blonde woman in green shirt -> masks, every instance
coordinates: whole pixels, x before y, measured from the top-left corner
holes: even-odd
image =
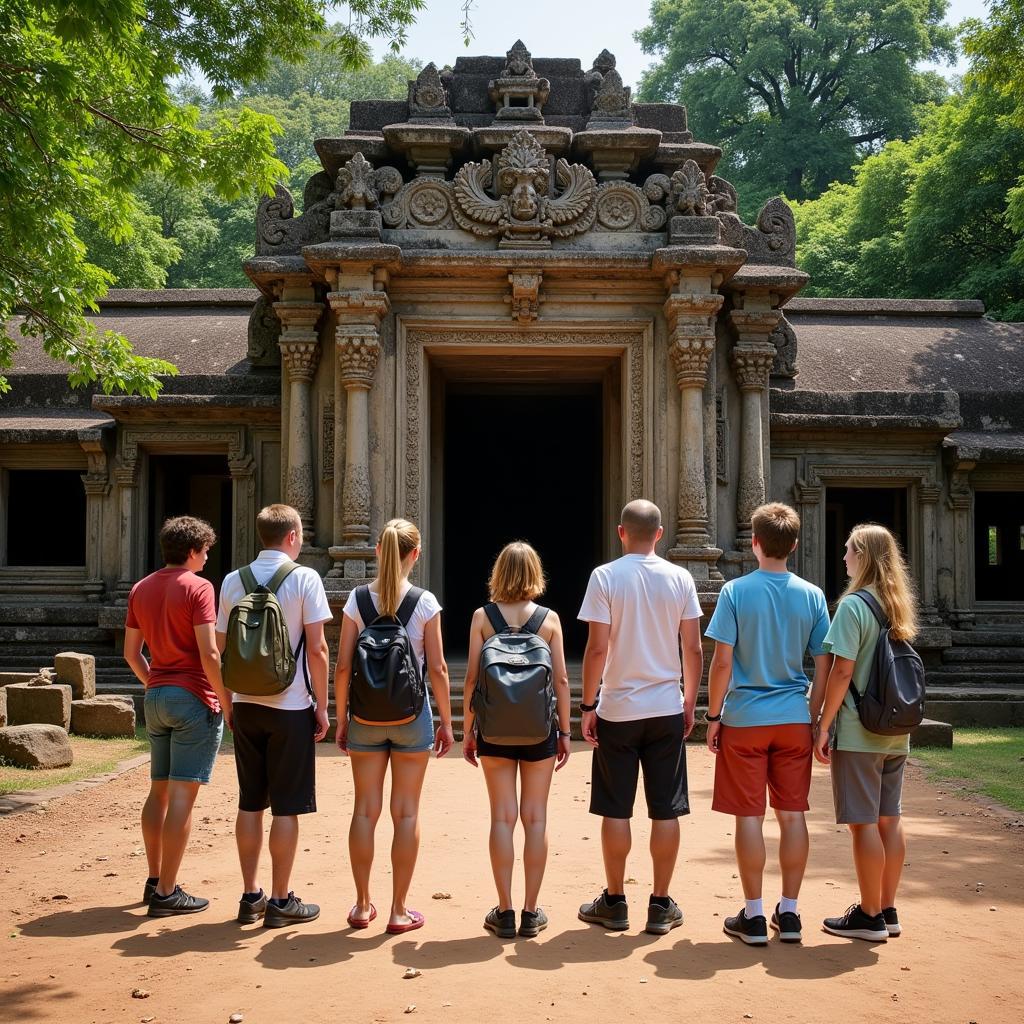
[[[846,545],[845,561],[850,582],[838,606],[822,647],[834,656],[815,740],[815,757],[830,766],[837,823],[849,825],[861,899],[842,916],[824,920],[824,929],[833,934],[880,943],[901,933],[895,902],[906,850],[901,814],[901,797],[904,768],[909,749],[909,735],[881,736],[863,728],[850,691],[851,681],[861,695],[866,690],[880,627],[867,603],[855,594],[866,590],[878,601],[889,620],[892,639],[912,640],[917,630],[916,603],[907,567],[896,538],[882,525],[866,524],[853,528]],[[834,723],[835,727],[830,750],[829,735]]]

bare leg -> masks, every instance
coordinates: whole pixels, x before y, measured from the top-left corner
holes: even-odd
[[[269,839],[269,847],[272,863],[272,886],[271,897],[275,899],[287,899],[289,892],[289,883],[296,854],[299,835],[298,817],[294,815],[273,816]]]
[[[601,837],[607,889],[609,893],[616,894],[624,893],[626,860],[631,848],[631,835],[630,820],[604,817],[602,821]]]
[[[536,912],[540,888],[543,880],[548,853],[547,822],[547,806],[555,759],[551,758],[538,762],[520,762],[521,788],[520,813],[525,833],[524,854],[525,892],[523,909]]]
[[[351,751],[351,758],[354,787],[354,807],[349,833],[350,862],[356,889],[356,903],[353,914],[356,919],[368,919],[370,912],[370,876],[374,854],[374,832],[382,810],[384,778],[389,760],[388,752],[361,752]]]
[[[236,817],[235,834],[243,882],[243,892],[259,892],[258,877],[258,870],[263,840],[263,811],[245,811],[239,810]]]
[[[762,898],[763,873],[766,861],[766,851],[763,836],[763,816],[736,816],[735,821],[735,837],[734,841],[738,870],[745,899],[754,900]]]
[[[652,895],[660,897],[668,896],[676,864],[680,842],[680,828],[678,818],[663,820],[651,820],[650,850],[653,866],[653,882]]]
[[[513,908],[511,889],[514,858],[514,831],[519,812],[517,804],[517,761],[499,757],[481,757],[480,761],[485,777],[490,805],[489,854],[498,897],[499,910],[509,910]]]
[[[153,780],[151,784],[150,792],[143,806],[141,817],[141,825],[150,878],[160,878],[162,855],[162,832],[168,804],[168,780]]]
[[[886,816],[879,818],[878,827],[885,854],[885,865],[881,885],[881,905],[883,909],[895,906],[896,896],[906,855],[906,841],[901,816]]]
[[[860,892],[860,901],[863,911],[871,917],[881,912],[881,889],[886,857],[878,825],[874,824],[850,824],[849,828],[852,836],[853,854]]]
[[[797,899],[803,880],[809,853],[809,840],[804,812],[776,810],[775,814],[780,826],[780,837],[779,858],[782,877],[782,895],[789,899]]]
[[[394,831],[391,854],[393,873],[393,896],[389,924],[402,924],[411,922],[407,912],[406,901],[416,862],[420,838],[418,812],[421,792],[430,753],[426,751],[420,753],[392,753],[392,787],[390,808]]]
[[[168,784],[168,802],[161,835],[162,856],[157,895],[166,896],[173,892],[190,833],[192,810],[200,788],[200,783],[170,780]]]

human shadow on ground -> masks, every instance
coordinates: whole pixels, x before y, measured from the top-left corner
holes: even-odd
[[[35,938],[69,937],[68,938],[121,933],[133,931],[148,919],[143,905],[139,903],[119,906],[89,907],[78,910],[65,910],[41,916],[17,925],[19,932],[25,936]]]
[[[284,929],[261,947],[254,959],[266,969],[277,970],[331,966],[349,961],[363,953],[370,953],[390,941],[394,941],[394,937],[382,931],[371,935],[360,934],[358,939],[352,938],[358,931],[349,927],[325,934]]]
[[[78,993],[54,983],[41,982],[32,984],[5,985],[2,997],[3,1019],[11,1021],[22,1022],[46,1018],[51,1020],[53,1012],[61,1003],[77,998]]]
[[[877,947],[861,942],[852,942],[841,945],[807,946],[800,944],[784,944],[774,941],[759,948],[723,937],[724,941],[695,943],[689,939],[683,939],[670,948],[650,952],[644,959],[659,977],[681,980],[709,979],[722,972],[745,971],[760,965],[769,976],[793,980],[829,979],[874,965],[879,959]]]

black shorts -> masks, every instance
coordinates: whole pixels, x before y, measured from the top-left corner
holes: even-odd
[[[604,817],[626,819],[632,818],[640,767],[642,767],[649,818],[656,820],[667,820],[689,814],[684,734],[684,715],[680,714],[625,722],[608,721],[598,717],[597,732],[598,746],[593,752],[590,812]]]
[[[553,726],[548,738],[536,744],[508,745],[489,743],[478,734],[478,756],[506,758],[510,760],[530,762],[537,762],[557,756],[557,726]]]
[[[315,812],[315,716],[313,708],[298,710],[284,710],[247,702],[235,702],[233,706],[233,744],[239,787],[239,810],[255,812],[270,808],[275,816],[298,815]]]

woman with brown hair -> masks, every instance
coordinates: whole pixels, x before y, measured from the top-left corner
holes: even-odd
[[[880,942],[901,933],[895,902],[906,851],[901,815],[901,797],[904,768],[909,749],[909,735],[878,735],[863,727],[850,689],[852,684],[862,696],[867,687],[881,627],[867,601],[858,595],[865,593],[875,600],[888,620],[892,639],[912,641],[917,629],[917,609],[912,583],[898,541],[883,525],[865,524],[854,527],[846,544],[845,562],[850,581],[841,599],[824,642],[825,651],[834,655],[815,741],[815,757],[830,765],[837,823],[849,825],[861,898],[843,916],[824,920],[824,929],[832,934]],[[835,729],[829,750],[829,733],[834,723]]]
[[[525,833],[524,852],[525,896],[518,934],[533,938],[548,925],[548,918],[537,902],[547,860],[547,805],[553,771],[562,768],[569,758],[570,695],[560,620],[555,612],[541,608],[535,601],[545,590],[543,569],[537,552],[526,542],[512,542],[501,551],[493,567],[489,583],[490,604],[475,610],[471,624],[467,669],[464,687],[464,757],[473,767],[483,766],[491,813],[489,852],[499,903],[485,917],[485,927],[501,938],[513,938],[517,930],[511,892],[514,851],[513,835],[517,819],[522,821]],[[482,647],[497,631],[494,623],[507,626],[512,632],[533,631],[550,647],[552,680],[557,708],[549,736],[541,742],[524,745],[507,745],[489,742],[479,734],[472,700],[478,683]]]
[[[431,748],[441,758],[453,745],[448,671],[443,651],[440,617],[441,606],[431,592],[422,590],[404,626],[416,664],[425,665],[441,725],[435,737],[430,701],[425,699],[419,716],[395,722],[368,722],[350,712],[350,687],[356,643],[365,626],[358,587],[350,596],[344,608],[335,678],[335,693],[338,718],[336,745],[351,756],[355,799],[349,834],[350,860],[356,888],[356,902],[348,916],[350,927],[365,928],[376,918],[376,909],[370,899],[369,883],[374,851],[374,831],[382,810],[384,779],[390,763],[392,778],[390,811],[394,827],[392,850],[393,892],[387,931],[395,935],[423,926],[424,916],[405,905],[419,848],[418,808]],[[421,541],[418,529],[405,519],[393,519],[384,526],[376,546],[378,574],[362,595],[363,607],[368,598],[378,616],[400,617],[402,603],[412,588],[409,576],[420,555]]]

